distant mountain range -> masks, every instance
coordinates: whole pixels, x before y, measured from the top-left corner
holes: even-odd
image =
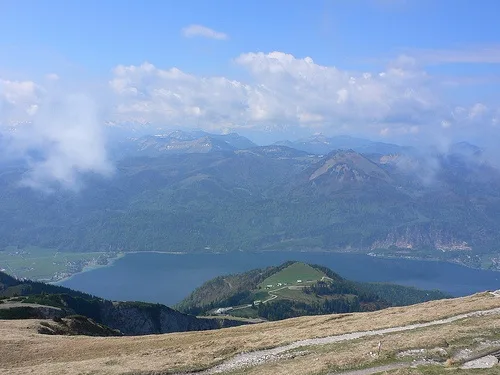
[[[221,135],[208,133],[201,131],[183,131],[177,130],[170,133],[136,138],[130,138],[123,142],[120,151],[121,156],[132,156],[136,155],[147,156],[157,156],[167,154],[198,153],[203,153],[221,151],[233,151],[237,149],[244,149],[256,147],[256,144],[246,138],[235,133]]]
[[[349,136],[338,136],[328,137],[322,134],[316,134],[310,137],[292,141],[285,140],[266,146],[259,146],[247,138],[236,133],[222,134],[212,134],[200,130],[190,131],[175,130],[164,134],[146,135],[122,139],[114,137],[110,145],[117,159],[125,157],[146,156],[153,157],[170,154],[203,153],[255,149],[258,153],[273,150],[288,150],[301,151],[305,154],[323,156],[337,150],[352,150],[364,155],[372,156],[389,155],[402,155],[417,158],[427,155],[441,155],[442,151],[430,149],[418,150],[413,147],[373,141]],[[478,158],[482,156],[483,150],[479,147],[466,142],[451,144],[445,155],[458,155]]]
[[[202,131],[185,131],[177,130],[165,134],[149,135],[127,139],[121,142],[119,148],[121,157],[134,155],[157,156],[164,154],[201,153],[220,151],[230,151],[255,148],[256,144],[247,138],[235,133],[223,134],[213,134]],[[324,155],[339,149],[350,149],[365,154],[384,154],[413,153],[415,149],[388,143],[376,142],[364,139],[347,136],[328,137],[321,134],[294,141],[281,141],[269,146],[283,146],[309,154]]]
[[[283,141],[275,143],[278,145],[283,145],[310,153],[317,154],[327,154],[335,150],[343,149],[344,150],[351,149],[360,153],[367,154],[390,154],[411,152],[413,149],[410,147],[405,147],[393,144],[380,142],[375,142],[365,139],[348,136],[340,136],[328,137],[322,134],[317,134],[307,138],[302,139],[295,141]]]
[[[215,135],[199,132],[180,132],[130,139],[115,148],[116,174],[108,179],[92,175],[85,175],[83,189],[75,192],[61,190],[48,195],[18,185],[27,169],[24,165],[2,166],[0,177],[0,247],[34,245],[70,251],[112,250],[117,251],[171,251],[204,252],[287,250],[364,252],[374,255],[443,259],[478,267],[500,268],[498,245],[500,241],[500,171],[486,160],[481,149],[468,143],[453,144],[445,154],[436,150],[428,152],[347,137],[327,138],[317,135],[312,142],[328,139],[328,147],[352,146],[322,154],[327,149],[301,150],[283,145],[257,146],[238,134]]]

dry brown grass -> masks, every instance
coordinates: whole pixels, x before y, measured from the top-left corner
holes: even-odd
[[[280,375],[293,374],[323,374],[329,372],[369,366],[373,367],[389,361],[394,363],[396,354],[409,349],[422,349],[445,348],[448,353],[445,357],[440,356],[437,351],[433,354],[432,359],[442,362],[453,355],[455,351],[463,347],[472,347],[476,346],[475,340],[480,336],[483,340],[500,338],[500,320],[498,315],[475,317],[440,326],[429,327],[415,330],[385,335],[381,337],[370,337],[348,342],[307,348],[299,350],[309,350],[309,354],[282,361],[278,364],[272,363],[238,372],[247,375],[270,374]],[[369,353],[377,353],[377,345],[381,339],[383,342],[380,358]],[[442,372],[447,371],[441,367]]]
[[[297,318],[278,322],[238,327],[213,331],[182,333],[149,336],[108,338],[52,336],[44,336],[36,333],[37,321],[0,321],[0,371],[11,373],[66,374],[96,373],[103,374],[130,373],[143,373],[149,371],[175,371],[208,367],[241,352],[277,346],[303,339],[328,336],[351,332],[378,329],[434,320],[467,312],[500,307],[500,299],[487,294],[480,294],[468,297],[448,300],[435,301],[410,307],[386,309],[379,312]],[[332,354],[318,352],[319,359],[302,357],[280,363],[280,367],[288,366],[287,374],[312,372],[297,372],[300,368],[318,372],[325,366],[315,366],[314,362],[324,362],[327,356],[331,362]],[[449,325],[429,328],[426,340],[443,336],[435,335],[437,331],[446,329]],[[364,354],[374,339],[362,341],[366,347],[351,348]],[[339,356],[339,362],[329,366],[344,366]],[[275,373],[274,369],[268,368],[264,373]],[[490,317],[484,317],[475,319],[486,321]],[[456,323],[449,326],[464,327]],[[352,362],[345,362],[346,367]]]

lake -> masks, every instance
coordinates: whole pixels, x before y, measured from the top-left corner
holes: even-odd
[[[61,283],[61,285],[112,300],[137,300],[172,305],[180,301],[201,284],[217,276],[241,272],[256,268],[277,265],[289,260],[293,260],[326,266],[347,279],[358,281],[389,282],[426,289],[438,289],[456,296],[460,296],[486,290],[500,289],[500,272],[472,269],[444,262],[423,261],[400,259],[386,259],[357,254],[290,252],[243,253],[236,252],[225,254],[178,254],[156,253],[131,253],[115,261],[112,265],[77,274]]]

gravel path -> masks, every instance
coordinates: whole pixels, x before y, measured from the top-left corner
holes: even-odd
[[[291,354],[286,352],[303,347],[308,346],[323,345],[358,339],[360,338],[406,331],[450,323],[463,319],[471,317],[500,314],[500,307],[495,309],[473,312],[428,322],[395,327],[370,331],[363,331],[320,338],[302,340],[286,345],[278,347],[272,349],[262,350],[239,354],[223,363],[205,371],[196,373],[198,375],[204,375],[217,374],[237,370],[242,368],[260,365],[272,361],[276,361],[285,357],[289,358]],[[195,375],[194,374],[185,374],[187,375]]]
[[[331,375],[370,375],[379,373],[385,371],[389,371],[403,368],[410,367],[410,363],[395,363],[393,364],[385,365],[381,366],[368,368],[364,369],[350,371],[339,373],[335,373]]]
[[[371,375],[376,374],[387,371],[391,371],[397,369],[408,368],[412,367],[413,368],[422,365],[429,365],[437,363],[433,361],[419,360],[421,361],[405,362],[395,363],[363,369],[340,372],[331,373],[330,375]]]

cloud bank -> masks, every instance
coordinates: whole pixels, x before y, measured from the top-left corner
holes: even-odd
[[[34,148],[43,150],[42,160],[32,160],[32,170],[24,182],[30,186],[45,185],[56,182],[66,187],[76,186],[80,172],[110,173],[111,168],[106,155],[102,127],[105,122],[118,123],[151,123],[156,128],[198,128],[216,132],[239,131],[281,131],[286,138],[286,131],[297,130],[305,134],[320,132],[328,134],[347,134],[404,142],[414,139],[445,144],[456,139],[473,139],[479,133],[485,139],[498,139],[500,127],[500,110],[481,102],[456,105],[444,96],[439,81],[420,67],[416,60],[408,56],[400,56],[380,71],[365,72],[349,71],[319,64],[309,57],[300,58],[281,52],[241,54],[232,61],[249,77],[243,81],[221,76],[199,76],[186,73],[177,68],[161,68],[147,62],[140,65],[118,66],[113,69],[108,82],[109,91],[104,99],[106,116],[101,116],[89,96],[64,93],[54,96],[49,88],[32,81],[15,81],[0,77],[0,123],[4,132],[15,127],[16,148],[26,151]],[[199,35],[223,37],[212,30],[196,27],[186,29],[187,35]],[[46,83],[57,85],[61,79],[53,72]],[[24,128],[19,125],[25,122],[31,124]]]
[[[57,95],[39,88],[31,82],[12,82],[4,84],[0,104],[0,116],[16,114],[24,118],[29,118],[29,122],[14,127],[4,124],[3,133],[7,133],[10,142],[5,157],[16,158],[24,158],[30,166],[22,181],[22,185],[47,191],[59,187],[76,190],[81,186],[79,178],[81,174],[90,172],[105,175],[111,174],[113,170],[107,156],[102,121],[99,117],[96,105],[88,95],[82,94],[66,93]]]
[[[495,131],[498,124],[498,112],[482,103],[456,106],[443,100],[439,83],[417,65],[414,59],[403,55],[389,64],[382,72],[351,72],[317,64],[310,57],[300,58],[280,52],[265,53],[245,53],[236,58],[233,62],[250,74],[251,79],[247,82],[221,77],[201,77],[188,74],[176,68],[162,69],[148,63],[136,66],[119,66],[114,69],[110,84],[118,100],[115,115],[121,121],[132,118],[157,124],[164,123],[179,127],[186,126],[196,126],[211,130],[252,128],[257,130],[279,128],[300,128],[306,131],[321,131],[326,133],[351,134],[389,138],[409,136],[426,138],[431,135],[447,137],[480,130],[487,132]]]

